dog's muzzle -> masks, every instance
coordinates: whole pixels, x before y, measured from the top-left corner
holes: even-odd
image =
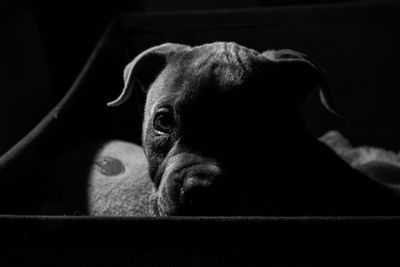
[[[158,190],[159,196],[159,210],[161,214],[170,215],[178,213],[181,215],[212,215],[213,211],[220,201],[221,197],[221,182],[223,179],[223,171],[219,166],[212,162],[197,156],[178,155],[173,157],[167,165]]]

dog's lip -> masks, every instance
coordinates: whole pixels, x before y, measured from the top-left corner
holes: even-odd
[[[201,165],[208,166],[212,166],[219,167],[213,162],[197,161],[193,161],[195,162],[190,162],[181,166],[176,170],[174,171],[179,172],[180,172],[186,169],[196,166],[203,166]]]
[[[213,161],[199,160],[193,160],[182,164],[177,168],[173,170],[173,172],[178,173],[179,173],[189,168],[197,166],[203,166],[201,165],[208,166],[213,166],[216,168],[221,169],[220,166]],[[156,175],[155,184],[158,187],[160,184],[163,176],[167,169],[172,167],[167,165],[163,172]],[[177,163],[172,163],[169,165],[173,165]],[[183,180],[182,179],[181,184],[183,184]]]

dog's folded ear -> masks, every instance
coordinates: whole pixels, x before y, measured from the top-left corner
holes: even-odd
[[[153,82],[156,77],[165,66],[168,61],[168,59],[171,55],[189,47],[184,45],[171,43],[166,43],[161,45],[155,46],[144,51],[137,56],[125,67],[123,75],[124,81],[124,87],[121,93],[117,99],[107,104],[109,106],[115,107],[125,102],[130,97],[135,86],[141,87],[142,90],[146,92],[151,83]]]
[[[275,62],[282,67],[282,72],[287,74],[286,81],[290,82],[297,91],[295,92],[291,92],[287,95],[296,95],[296,97],[302,100],[315,89],[319,87],[319,95],[322,103],[328,111],[338,116],[344,116],[336,108],[332,100],[331,93],[328,86],[327,76],[325,70],[314,61],[307,56],[299,52],[288,49],[284,49],[280,50],[267,50],[261,54],[269,61]]]

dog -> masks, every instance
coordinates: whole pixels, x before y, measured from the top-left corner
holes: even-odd
[[[155,216],[333,216],[348,215],[398,215],[399,197],[381,183],[365,176],[353,169],[330,149],[309,134],[299,114],[299,107],[313,90],[319,90],[320,102],[331,112],[340,115],[332,102],[325,72],[316,62],[304,54],[290,49],[257,51],[232,42],[216,42],[193,47],[180,44],[168,43],[153,47],[139,54],[124,70],[124,87],[122,93],[108,106],[118,106],[125,102],[134,94],[143,110],[142,144],[148,163],[148,173],[155,189],[151,196],[151,206]]]

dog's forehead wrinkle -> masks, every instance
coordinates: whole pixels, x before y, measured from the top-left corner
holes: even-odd
[[[169,59],[167,65],[155,81],[152,86],[153,95],[167,94],[178,99],[198,93],[202,94],[206,91],[219,90],[230,90],[243,84],[248,73],[252,71],[252,67],[260,55],[257,51],[241,46],[233,42],[217,42],[194,47],[190,49],[179,52]],[[149,102],[149,106],[153,107],[155,103],[154,99],[152,103]],[[181,91],[187,92],[187,95],[182,95]]]
[[[191,50],[182,52],[182,55],[174,59],[171,64],[178,75],[175,75],[177,84],[182,83],[185,81],[196,80],[196,78],[202,78],[208,80],[210,76],[215,76],[218,83],[223,87],[229,87],[229,83],[240,83],[246,74],[251,71],[251,67],[255,61],[258,61],[258,52],[238,45],[234,43],[217,42],[217,43],[208,44],[201,46],[195,47]]]

